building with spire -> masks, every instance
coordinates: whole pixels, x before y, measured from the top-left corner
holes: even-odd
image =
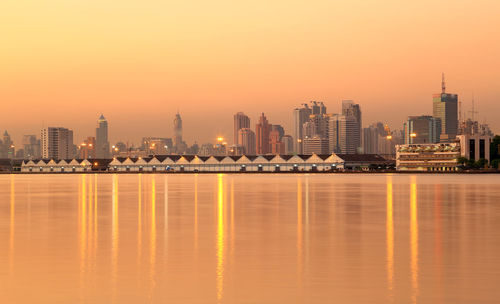
[[[440,142],[449,142],[454,141],[458,132],[458,95],[454,94],[446,93],[446,87],[445,82],[444,73],[442,74],[441,93],[433,94],[433,117],[440,120],[441,129],[439,131],[440,137]]]
[[[108,123],[105,117],[101,114],[98,120],[98,124],[96,129],[95,146],[95,157],[100,159],[104,158],[108,158],[110,155],[110,146],[108,136]]]
[[[183,132],[182,120],[179,112],[176,113],[173,123],[173,142],[174,148],[178,154],[180,154],[184,153],[188,146],[184,143],[182,138]]]

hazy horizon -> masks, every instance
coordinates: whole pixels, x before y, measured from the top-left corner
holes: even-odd
[[[324,101],[329,113],[339,113],[342,99],[352,99],[362,106],[364,127],[380,120],[394,129],[401,129],[406,116],[432,114],[432,94],[440,92],[442,71],[446,74],[447,92],[458,94],[467,117],[474,95],[479,121],[488,123],[494,132],[500,129],[498,102],[500,98],[500,25],[498,1],[422,1],[414,3],[395,1],[287,1],[236,3],[230,1],[180,2],[150,1],[147,6],[138,1],[122,1],[118,7],[115,1],[60,1],[7,1],[0,3],[0,26],[5,29],[0,49],[0,97],[3,107],[0,117],[0,131],[7,130],[18,145],[23,134],[39,134],[42,126],[62,126],[75,130],[75,145],[88,136],[94,136],[97,119],[102,112],[108,120],[111,143],[129,140],[136,143],[144,136],[171,137],[174,115],[179,110],[183,119],[184,137],[188,144],[213,142],[218,135],[224,135],[231,144],[233,115],[240,110],[249,115],[254,129],[259,113],[264,112],[271,124],[283,124],[287,133],[292,135],[292,110],[310,100]]]

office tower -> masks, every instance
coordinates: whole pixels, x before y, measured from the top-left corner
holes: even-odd
[[[303,144],[304,142],[304,153],[305,155],[316,154],[321,155],[328,154],[329,147],[327,139],[321,137],[316,135],[317,136],[315,136],[311,138],[305,138]]]
[[[294,141],[294,152],[301,155],[303,151],[302,147],[303,131],[303,127],[304,123],[308,121],[309,117],[312,113],[312,111],[307,104],[302,104],[302,107],[294,109],[293,113],[294,117],[294,131],[293,135]]]
[[[227,152],[229,156],[236,156],[243,155],[245,154],[244,149],[244,147],[240,145],[233,145],[229,147]]]
[[[73,158],[74,156],[73,131],[65,128],[57,127],[48,127],[41,130],[41,142],[42,158],[49,159],[66,159]]]
[[[34,159],[39,158],[41,157],[40,148],[40,140],[36,138],[36,135],[23,135],[23,139],[22,143],[24,152],[23,154],[23,158],[26,159]]]
[[[78,157],[82,159],[89,159],[96,158],[98,148],[96,142],[97,142],[95,137],[88,136],[79,147],[79,155]]]
[[[3,135],[3,140],[0,140],[0,158],[7,158],[11,159],[15,158],[15,147],[13,141],[12,141],[10,136],[6,130]]]
[[[490,135],[483,135],[476,134],[472,135],[460,135],[456,137],[460,143],[461,150],[461,156],[466,158],[470,160],[476,161],[480,159],[486,159],[488,164],[490,161],[490,147],[492,139]]]
[[[356,150],[352,153],[360,153],[362,149],[361,135],[362,133],[362,115],[360,105],[355,103],[350,100],[343,100],[342,103],[342,115],[346,117],[346,133],[349,138],[345,140],[347,140],[349,147],[348,151],[352,151],[352,146],[354,146]]]
[[[322,103],[324,102],[311,101],[311,107],[312,113],[310,114],[317,115],[321,115],[326,114],[326,106]]]
[[[269,135],[272,127],[265,116],[262,112],[260,119],[259,117],[259,122],[256,126],[256,133],[255,131],[256,139],[256,153],[259,155],[266,154],[270,153],[270,146]]]
[[[339,153],[341,152],[341,148],[340,139],[341,138],[340,133],[341,129],[340,126],[341,118],[344,116],[337,114],[330,114],[328,118],[328,133],[327,133],[329,145],[329,153]]]
[[[446,93],[446,90],[444,78],[444,73],[442,76],[442,89],[441,93],[433,95],[433,117],[440,119],[441,123],[441,127],[439,141],[442,142],[449,142],[454,141],[457,134],[458,128],[458,95]]]
[[[250,128],[250,118],[242,112],[239,112],[234,115],[234,124],[233,139],[234,137],[233,144],[236,145],[241,145],[241,144],[238,140],[238,131],[243,128]]]
[[[104,116],[103,117],[102,113],[98,120],[98,125],[96,129],[95,146],[95,157],[98,158],[109,158],[109,154],[110,146],[108,138],[108,123]]]
[[[386,141],[387,133],[385,129],[384,124],[380,122],[374,123],[368,127],[363,129],[363,154],[379,154],[379,142],[383,142]]]
[[[438,143],[440,140],[441,119],[430,116],[424,115],[422,116],[409,116],[407,120],[404,124],[404,143],[407,144],[436,143]]]
[[[173,144],[176,149],[180,148],[182,143],[182,131],[183,133],[182,126],[182,121],[181,117],[179,113],[177,113],[174,120],[173,125],[173,135],[174,133],[173,140]],[[177,151],[178,153],[180,152],[178,151]]]
[[[284,154],[285,152],[285,146],[283,142],[281,140],[279,129],[276,129],[271,131],[269,135],[270,147],[270,153],[275,154]]]
[[[307,121],[303,124],[302,131],[302,139],[309,138],[310,138],[317,134],[316,129],[316,125],[311,121]]]
[[[289,155],[293,154],[294,150],[294,144],[293,137],[290,135],[284,135],[281,140],[283,142],[284,148],[285,149],[283,154],[288,155]]]
[[[354,154],[359,153],[360,148],[359,147],[360,142],[359,125],[357,119],[353,116],[345,116],[343,115],[339,117],[339,135],[340,149],[340,153],[345,154]]]
[[[244,152],[244,154],[249,155],[255,155],[256,153],[256,137],[254,132],[249,128],[243,128],[238,131],[238,141],[243,148]]]
[[[281,141],[282,138],[285,134],[284,128],[280,125],[275,125],[274,123],[271,127],[271,131],[277,131],[279,135],[279,140]]]

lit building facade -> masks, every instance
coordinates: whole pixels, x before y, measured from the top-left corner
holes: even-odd
[[[488,135],[481,135],[477,134],[475,135],[461,135],[457,136],[461,149],[461,156],[467,158],[467,159],[476,161],[480,159],[486,159],[490,164],[490,146],[492,138]]]
[[[41,130],[41,142],[42,158],[49,159],[57,159],[55,160],[73,158],[74,156],[73,131],[65,128],[57,127],[49,127]]]
[[[433,94],[433,117],[440,120],[441,126],[439,141],[442,142],[450,142],[454,141],[456,136],[458,132],[458,95],[446,93],[446,89],[443,74],[442,87],[442,92],[438,94]]]
[[[437,143],[415,144],[396,145],[396,169],[400,171],[458,171],[458,159],[461,155],[460,143]]]

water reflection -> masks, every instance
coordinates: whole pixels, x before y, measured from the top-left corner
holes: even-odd
[[[14,264],[14,249],[15,227],[15,178],[13,174],[11,174],[10,177],[10,226],[9,249],[9,268],[11,273],[13,272]]]
[[[386,217],[386,237],[387,249],[386,247],[387,255],[387,281],[390,301],[391,299],[391,303],[393,299],[394,279],[394,234],[393,211],[393,185],[392,176],[388,175],[386,183],[387,183],[387,191],[386,198],[387,196]]]
[[[155,279],[156,257],[156,177],[153,173],[151,183],[151,235],[150,244],[151,248],[150,249],[150,279],[151,283],[150,300],[152,299],[153,292],[156,284]]]
[[[418,225],[417,202],[417,183],[416,176],[411,176],[410,193],[410,240],[411,256],[410,260],[411,266],[411,276],[412,298],[412,302],[415,303],[417,302],[418,290]]]
[[[303,197],[302,188],[302,182],[300,177],[298,178],[297,179],[297,245],[296,243],[297,251],[297,269],[299,276],[298,275],[299,278],[302,271],[302,257],[303,243],[302,245],[303,238],[302,233],[303,229],[303,225],[302,220],[303,220],[302,207],[303,202],[301,201],[303,200],[302,195]]]
[[[218,190],[217,191],[217,232],[216,255],[217,259],[216,276],[216,284],[217,300],[220,301],[223,296],[224,272],[224,252],[225,248],[224,239],[224,193],[223,178],[223,174],[218,174],[217,177]]]
[[[138,267],[140,267],[140,263],[142,255],[142,174],[138,174],[138,228],[137,247],[138,245],[137,251],[138,249]]]
[[[119,232],[118,203],[118,175],[113,173],[112,182],[112,239],[111,254],[112,260],[111,264],[112,272],[112,301],[115,302],[116,300],[117,270],[118,262]]]
[[[198,174],[195,174],[194,177],[194,225],[194,245],[196,251],[198,248]]]

